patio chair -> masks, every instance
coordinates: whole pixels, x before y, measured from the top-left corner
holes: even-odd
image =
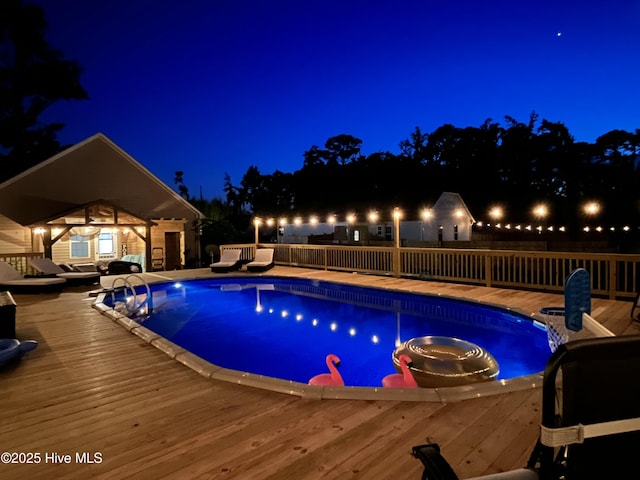
[[[51,259],[43,257],[38,258],[33,258],[29,259],[29,264],[41,275],[45,277],[58,277],[67,280],[71,283],[80,284],[85,284],[90,285],[99,282],[101,274],[97,271],[90,272],[84,271],[66,271],[60,266],[55,264]]]
[[[241,249],[225,249],[222,253],[219,261],[211,264],[210,267],[212,272],[217,273],[223,273],[228,272],[239,269],[241,265],[240,254],[241,256]]]
[[[544,373],[542,397],[542,416],[541,435],[525,468],[479,477],[483,479],[547,479],[626,478],[637,467],[637,446],[640,441],[640,335],[593,338],[573,341],[560,345],[550,358]],[[423,480],[458,479],[453,470],[441,454],[438,444],[414,446],[412,452],[424,465]]]
[[[65,286],[66,282],[65,278],[53,277],[38,277],[28,278],[21,275],[16,269],[6,262],[0,260],[0,290],[6,290],[15,293],[33,293],[59,291]]]
[[[252,272],[262,272],[267,270],[273,267],[274,265],[273,257],[274,253],[274,248],[264,248],[256,251],[255,257],[253,261],[249,262],[246,266],[247,271]]]

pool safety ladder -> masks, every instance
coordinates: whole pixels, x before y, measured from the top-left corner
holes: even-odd
[[[149,315],[152,311],[152,297],[149,285],[140,275],[132,274],[125,277],[119,277],[114,280],[111,291],[113,305],[115,310],[128,316],[132,316]],[[123,281],[124,301],[115,301],[115,292],[119,281]],[[135,288],[144,285],[146,292],[140,293]],[[139,282],[134,284],[132,280],[136,280]]]

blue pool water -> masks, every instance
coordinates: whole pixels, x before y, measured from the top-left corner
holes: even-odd
[[[330,352],[341,358],[340,370],[346,385],[377,387],[385,375],[395,372],[391,356],[398,342],[429,335],[457,337],[481,346],[492,354],[500,366],[499,380],[542,372],[550,355],[546,332],[525,315],[492,306],[448,298],[352,286],[320,281],[279,277],[231,277],[153,284],[153,313],[140,320],[144,326],[204,359],[222,367],[305,383],[314,375],[327,372],[325,357]]]

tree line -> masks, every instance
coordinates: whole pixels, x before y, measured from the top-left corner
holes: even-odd
[[[530,222],[534,203],[544,202],[548,208],[550,222],[572,225],[579,221],[584,201],[598,201],[603,207],[602,214],[610,224],[638,223],[639,215],[638,193],[639,189],[640,129],[630,132],[616,129],[603,134],[593,143],[577,142],[563,123],[544,120],[533,111],[525,123],[506,115],[503,125],[488,118],[480,127],[459,127],[449,124],[442,125],[429,134],[418,128],[398,144],[399,152],[377,152],[366,156],[361,153],[362,139],[343,133],[328,139],[323,148],[313,144],[304,154],[301,169],[291,173],[276,171],[270,174],[262,174],[257,166],[250,166],[238,185],[233,185],[227,174],[224,185],[227,204],[261,215],[278,215],[293,212],[343,212],[348,209],[388,209],[396,205],[417,213],[419,208],[432,205],[444,190],[460,193],[475,217],[484,217],[492,206],[500,205],[512,222]]]

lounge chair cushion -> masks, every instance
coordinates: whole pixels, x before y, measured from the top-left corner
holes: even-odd
[[[257,250],[254,260],[246,265],[247,271],[251,271],[255,272],[268,270],[274,266],[273,256],[274,254],[274,248],[265,248]]]
[[[238,269],[240,267],[241,263],[240,259],[241,251],[240,249],[225,249],[222,253],[221,257],[219,261],[211,264],[210,267],[212,272],[226,272]]]

